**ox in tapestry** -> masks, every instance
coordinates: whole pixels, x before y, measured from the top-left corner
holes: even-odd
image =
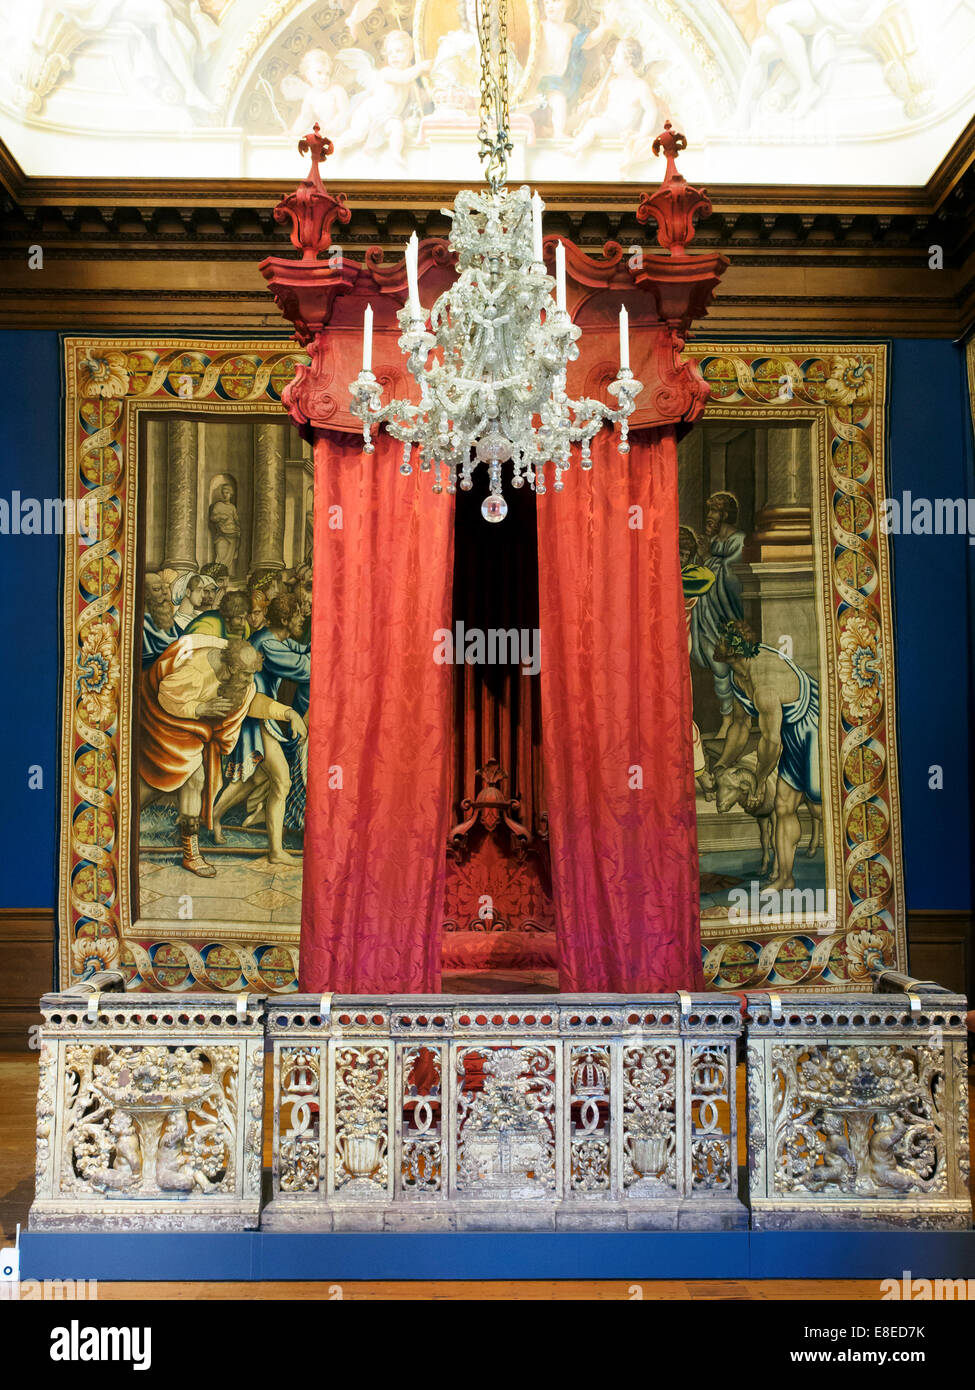
[[[823,830],[824,778],[821,742],[821,641],[817,603],[819,558],[813,522],[813,430],[801,422],[776,425],[706,421],[682,443],[679,542],[693,694],[694,767],[696,783],[703,932],[766,923],[766,929],[821,934],[836,930],[835,894],[831,891]]]

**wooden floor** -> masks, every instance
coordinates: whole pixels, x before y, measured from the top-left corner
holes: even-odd
[[[646,1300],[790,1301],[879,1300],[882,1294],[877,1280],[765,1280],[761,1281],[657,1280],[650,1278],[638,1282],[617,1280],[453,1281],[408,1282],[381,1280],[335,1284],[320,1282],[257,1282],[185,1283],[154,1282],[98,1283],[98,1301],[121,1299],[189,1301],[211,1300],[535,1301]],[[34,1129],[37,1053],[0,1053],[0,1225],[6,1245],[12,1244],[16,1223],[24,1225],[33,1195]],[[738,1068],[739,1105],[743,1104],[743,1068]],[[744,1163],[744,1134],[739,1135],[739,1161]]]
[[[881,1298],[877,1280],[798,1280],[732,1281],[646,1280],[641,1282],[564,1280],[402,1282],[401,1281],[346,1282],[340,1285],[316,1282],[136,1283],[98,1283],[97,1301],[132,1299],[143,1301],[242,1300],[324,1301],[332,1299],[386,1301],[630,1301],[641,1296],[644,1301],[790,1301],[803,1302],[844,1300],[875,1301]]]

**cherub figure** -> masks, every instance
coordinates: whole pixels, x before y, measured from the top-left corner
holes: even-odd
[[[534,93],[548,108],[551,116],[552,134],[555,139],[562,139],[566,133],[568,111],[577,96],[582,80],[585,60],[584,49],[589,46],[589,34],[567,20],[567,0],[541,0],[542,17],[539,28],[538,51]]]
[[[810,1186],[821,1187],[832,1182],[842,1186],[856,1177],[857,1165],[852,1149],[846,1137],[843,1117],[837,1114],[828,1112],[823,1116],[822,1125],[825,1140],[822,1165],[810,1173]]]
[[[882,1111],[875,1115],[873,1129],[869,1145],[870,1164],[873,1178],[879,1185],[888,1187],[896,1191],[905,1191],[912,1186],[911,1176],[900,1168],[896,1151],[896,1147],[907,1132],[907,1127],[897,1113]]]
[[[348,119],[349,97],[344,87],[334,79],[335,69],[331,56],[322,48],[311,48],[302,56],[297,73],[286,77],[281,84],[282,95],[290,101],[302,100],[301,110],[291,128],[293,134],[300,135],[310,130],[317,123],[323,132],[331,136],[344,130]]]
[[[792,88],[790,114],[797,119],[803,117],[819,102],[824,90],[824,79],[835,56],[837,36],[861,46],[889,7],[890,0],[780,0],[766,11],[763,29],[754,40],[748,65],[742,80],[736,114],[736,123],[744,126],[755,116],[759,97],[777,81],[780,69],[785,73]]]
[[[657,123],[657,106],[654,91],[639,70],[644,66],[641,46],[636,39],[620,39],[613,50],[609,67],[597,86],[581,106],[583,121],[577,136],[578,149],[583,152],[600,140],[622,138],[624,143],[624,164],[629,166],[649,157]]]
[[[369,154],[386,148],[397,163],[401,164],[406,132],[406,118],[418,100],[417,83],[420,77],[431,70],[432,60],[415,62],[412,36],[402,30],[392,30],[385,36],[382,46],[383,66],[377,70],[370,55],[356,49],[341,49],[337,59],[354,72],[359,82],[366,90],[364,96],[355,102],[343,142],[343,150],[350,150],[362,145]]]
[[[156,1182],[162,1190],[190,1192],[197,1188],[202,1191],[209,1191],[210,1185],[202,1170],[193,1167],[193,1158],[182,1151],[189,1133],[187,1116],[185,1110],[178,1110],[168,1119],[162,1133],[156,1155]]]
[[[93,1170],[88,1175],[92,1186],[104,1190],[119,1190],[132,1186],[141,1175],[143,1162],[138,1133],[132,1118],[128,1113],[119,1110],[112,1113],[107,1125],[113,1140],[114,1156],[110,1166]]]

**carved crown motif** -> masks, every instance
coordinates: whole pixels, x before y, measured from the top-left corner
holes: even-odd
[[[659,188],[651,194],[643,194],[636,214],[638,222],[647,223],[652,217],[657,225],[657,238],[660,245],[674,257],[686,257],[686,247],[694,237],[696,217],[711,215],[712,204],[705,190],[690,186],[677,169],[676,156],[687,147],[687,139],[681,132],[674,132],[668,119],[662,133],[656,137],[652,147],[655,155],[664,152],[667,163],[665,176]]]
[[[303,261],[312,261],[331,246],[331,228],[335,221],[347,224],[352,216],[344,194],[333,195],[324,187],[319,170],[319,163],[333,152],[334,147],[330,139],[322,134],[317,122],[312,130],[298,142],[299,154],[311,154],[311,166],[308,176],[300,182],[295,191],[282,199],[274,209],[274,219],[282,224],[290,218],[292,225],[291,242],[302,254]]]

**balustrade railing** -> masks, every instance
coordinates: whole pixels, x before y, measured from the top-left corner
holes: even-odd
[[[829,995],[796,993],[751,997],[746,1015],[750,1208],[753,1229],[851,1227],[933,1229],[967,1229],[970,1224],[966,1001],[936,986],[887,973],[879,977],[874,995]]]
[[[37,1118],[36,1196],[28,1221],[38,1230],[293,1230],[299,1231],[735,1229],[749,1221],[739,1188],[735,1073],[739,1040],[747,1037],[748,1202],[752,1227],[965,1229],[971,1224],[965,1000],[935,985],[885,973],[872,995],[752,994],[743,1018],[737,998],[715,993],[650,996],[289,996],[276,998],[124,994],[117,973],[44,998]],[[269,1051],[273,1089],[271,1200],[260,1211],[265,1050]]]
[[[720,995],[611,996],[331,998],[288,998],[269,1010],[275,1102],[273,1197],[262,1218],[270,1229],[724,1229],[744,1224],[747,1216],[737,1194],[735,1052],[742,1024],[737,1004]]]

